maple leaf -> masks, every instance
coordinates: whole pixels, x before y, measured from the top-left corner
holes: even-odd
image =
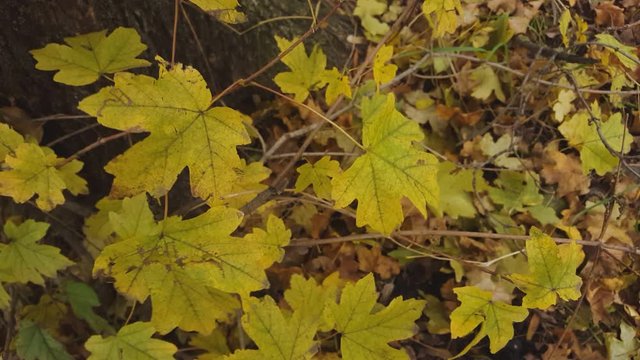
[[[458,26],[457,18],[458,14],[462,14],[462,8],[460,0],[431,0],[423,2],[422,11],[425,16],[430,17],[428,16],[435,13],[435,23],[433,37],[438,38],[448,33],[453,34]]]
[[[497,99],[503,102],[506,101],[505,95],[502,89],[501,82],[490,65],[482,64],[471,72],[470,79],[475,82],[474,89],[471,95],[477,99],[486,100],[494,93]]]
[[[36,144],[25,142],[23,137],[5,124],[0,123],[0,155],[4,161],[4,169],[0,171],[0,195],[12,197],[16,202],[24,203],[37,194],[36,205],[41,209],[47,211],[64,202],[63,190],[67,189],[74,195],[88,192],[85,180],[76,175],[81,170],[83,163],[77,160],[66,161],[59,157],[48,147],[41,147]]]
[[[387,62],[391,60],[394,51],[393,46],[389,45],[385,45],[380,48],[376,54],[374,58],[373,67],[373,74],[375,82],[378,88],[383,84],[390,82],[394,77],[396,73],[398,67],[394,64],[387,64]]]
[[[495,353],[504,347],[514,336],[514,331],[512,323],[523,321],[528,315],[528,310],[523,307],[510,305],[501,301],[494,300],[491,292],[483,290],[475,286],[467,286],[452,289],[461,303],[450,315],[451,325],[451,334],[452,338],[457,338],[465,336],[475,329],[478,325],[482,324],[480,329],[476,336],[472,341],[457,357],[464,355],[469,349],[485,336],[489,336],[490,348],[491,353]]]
[[[221,21],[226,23],[233,24],[242,23],[246,21],[246,15],[240,11],[236,10],[240,5],[237,0],[189,0],[191,2]]]
[[[527,206],[533,206],[541,204],[544,199],[542,195],[538,193],[537,176],[533,174],[510,171],[502,171],[494,182],[499,187],[490,187],[488,191],[490,197],[494,203],[503,205],[506,210],[511,211],[511,210],[524,211]]]
[[[410,337],[414,334],[417,328],[414,321],[420,317],[425,301],[412,299],[404,301],[401,297],[394,298],[388,306],[380,309],[376,301],[378,296],[376,292],[373,274],[369,274],[354,284],[347,284],[342,291],[339,303],[329,302],[330,315],[335,322],[335,329],[342,334],[341,341],[341,347],[342,357],[346,359],[410,359],[405,351],[393,348],[387,345],[389,342]]]
[[[384,35],[389,29],[389,25],[379,20],[377,16],[383,15],[387,10],[387,5],[386,1],[372,0],[357,0],[356,6],[354,9],[353,14],[361,19],[361,22],[364,29],[373,36]]]
[[[91,353],[87,360],[135,359],[173,360],[177,349],[174,344],[160,340],[151,338],[155,330],[151,324],[143,322],[136,322],[122,327],[115,336],[104,337],[97,335],[93,335],[86,341],[85,346]]]
[[[485,133],[479,143],[481,151],[486,155],[493,158],[492,161],[495,165],[515,170],[522,169],[522,161],[518,158],[509,156],[510,150],[512,143],[515,143],[520,139],[516,138],[514,139],[511,135],[507,134],[502,135],[498,140],[494,142],[492,137],[489,133]]]
[[[523,299],[523,307],[546,309],[555,304],[558,296],[564,300],[576,300],[581,296],[580,289],[582,281],[576,272],[584,257],[581,246],[574,242],[567,244],[557,245],[550,237],[534,227],[530,232],[530,238],[526,243],[526,250],[528,258],[529,274],[513,274],[509,276],[520,289],[526,293]]]
[[[363,99],[361,111],[363,119],[363,143],[366,153],[357,158],[350,168],[332,179],[332,197],[335,201],[335,207],[342,208],[348,206],[354,199],[358,200],[356,222],[358,226],[370,225],[373,229],[389,235],[402,221],[404,215],[399,201],[405,196],[413,203],[423,216],[427,215],[426,205],[439,210],[439,190],[437,182],[437,159],[432,155],[414,148],[411,143],[421,141],[424,135],[418,124],[407,119],[395,109],[395,99],[392,93]]]
[[[111,192],[114,197],[132,196],[146,191],[157,197],[165,195],[175,182],[178,175],[186,166],[189,170],[192,194],[200,198],[219,197],[230,192],[238,177],[234,169],[243,167],[235,147],[251,142],[243,123],[247,117],[236,110],[225,107],[209,108],[211,93],[200,73],[191,67],[174,66],[168,71],[165,63],[160,59],[158,80],[141,74],[117,73],[114,78],[115,85],[102,88],[99,92],[80,101],[79,109],[97,118],[102,125],[119,130],[151,132],[150,136],[139,142],[107,164],[104,169],[115,176]]]
[[[16,350],[21,359],[28,360],[71,360],[73,359],[65,350],[62,344],[52,337],[47,331],[31,321],[24,320],[20,322],[20,327],[15,342]]]
[[[573,155],[566,155],[560,152],[556,143],[546,147],[543,154],[543,166],[540,173],[548,184],[557,184],[557,197],[563,197],[569,193],[576,192],[581,195],[589,192],[590,178],[584,175],[582,169],[581,164],[577,157]]]
[[[0,195],[12,197],[17,203],[24,203],[37,194],[36,204],[41,210],[48,211],[65,202],[63,190],[67,189],[74,195],[82,194],[87,192],[86,181],[76,175],[83,167],[82,161],[74,160],[65,163],[64,159],[60,158],[49,148],[30,143],[22,143],[15,150],[14,154],[5,156],[5,165],[9,169],[0,172]]]
[[[628,360],[637,358],[640,354],[640,342],[636,336],[636,328],[627,324],[626,322],[620,322],[620,339],[617,338],[615,333],[609,333],[605,334],[605,341],[608,355],[608,359],[622,360],[624,359]]]
[[[440,198],[442,211],[446,213],[452,218],[456,219],[460,216],[470,218],[474,217],[477,212],[473,202],[472,196],[474,171],[470,169],[458,169],[454,163],[447,161],[439,162],[438,181],[440,192]],[[487,187],[479,172],[476,176],[476,188],[480,191]]]
[[[308,57],[303,44],[299,44],[280,60],[289,67],[291,71],[287,72],[281,72],[274,77],[274,82],[280,87],[283,92],[294,94],[294,99],[299,102],[304,102],[309,95],[309,91],[319,89],[325,85],[324,78],[326,64],[327,60],[325,55],[320,47],[316,45]],[[278,47],[281,51],[288,49],[297,39],[289,40],[275,35],[275,37]]]
[[[2,285],[2,283],[0,283],[0,310],[6,309],[10,304],[11,298],[10,296]]]
[[[338,97],[338,96],[342,95],[348,98],[352,98],[352,93],[350,84],[348,76],[341,74],[335,67],[330,70],[325,70],[322,75],[319,83],[327,83],[327,87],[325,95],[325,99],[328,104],[332,104]]]
[[[256,344],[260,350],[246,350],[238,351],[226,358],[235,360],[242,359],[281,359],[285,360],[306,359],[316,352],[314,337],[322,320],[322,315],[327,301],[333,293],[332,289],[319,287],[313,279],[305,280],[301,275],[294,275],[291,279],[291,288],[285,292],[285,299],[292,309],[291,313],[280,309],[272,298],[268,297],[259,299],[252,297],[244,300],[243,305],[245,313],[242,318],[242,324],[243,328]]]
[[[22,321],[26,320],[31,321],[38,325],[41,328],[48,331],[55,337],[60,336],[64,337],[64,335],[59,331],[61,322],[69,317],[68,306],[63,301],[59,300],[48,294],[43,294],[39,299],[37,304],[27,305],[20,311],[20,316]]]
[[[596,38],[598,42],[605,45],[605,51],[612,54],[616,56],[621,63],[630,70],[634,70],[638,65],[640,61],[636,53],[636,48],[632,46],[625,45],[620,42],[613,36],[609,34],[596,34]]]
[[[341,171],[339,161],[331,160],[329,156],[325,156],[313,164],[307,163],[302,165],[295,170],[300,174],[296,181],[295,186],[296,191],[301,192],[305,190],[309,185],[313,184],[314,192],[320,197],[326,199],[330,199],[331,195],[331,184],[330,179],[338,175]]]
[[[612,171],[618,164],[619,160],[615,155],[611,154],[602,141],[596,126],[590,119],[590,114],[585,111],[580,111],[562,124],[558,128],[562,135],[569,140],[569,144],[579,150],[583,173],[588,174],[590,170],[594,170],[599,175],[604,175],[608,172]],[[622,121],[622,117],[621,113],[613,113],[606,122],[600,122],[600,131],[611,148],[624,154],[630,151],[633,138],[629,133]]]
[[[95,313],[93,308],[99,306],[100,302],[96,293],[90,286],[84,283],[75,281],[69,281],[64,284],[64,292],[74,314],[81,319],[84,319],[94,331],[98,332],[105,331],[113,331],[113,329],[105,319]]]
[[[269,218],[266,231],[259,229],[241,239],[229,235],[240,223],[241,215],[237,210],[221,207],[213,207],[203,214],[187,220],[174,216],[156,223],[143,194],[123,201],[122,211],[110,213],[110,221],[118,237],[115,243],[106,247],[95,261],[94,273],[105,272],[114,278],[117,289],[141,302],[150,296],[152,303],[152,323],[159,332],[167,333],[177,326],[183,329],[209,333],[213,328],[215,319],[226,319],[239,304],[230,292],[244,293],[265,288],[268,284],[263,270],[282,257],[283,251],[281,247],[288,243],[290,232],[284,228],[282,221],[274,217]]]
[[[269,177],[271,170],[267,168],[260,162],[254,162],[247,165],[245,160],[241,158],[241,164],[239,168],[235,169],[238,177],[228,194],[217,198],[212,196],[207,203],[211,206],[217,206],[224,205],[238,209],[255,198],[258,193],[269,187],[261,182]]]
[[[553,105],[554,115],[554,119],[559,122],[563,121],[565,116],[570,113],[573,109],[572,103],[576,98],[575,92],[570,90],[560,90],[556,103]]]
[[[7,282],[13,282],[26,283],[31,282],[40,285],[44,285],[44,277],[54,277],[58,271],[74,263],[61,254],[58,247],[36,243],[46,235],[49,224],[28,220],[18,225],[9,219],[4,225],[3,230],[10,242],[6,244],[0,243],[0,280]]]
[[[7,155],[13,154],[18,146],[24,142],[22,135],[14,130],[6,124],[0,122],[0,163],[2,163]]]
[[[150,65],[148,61],[135,58],[147,48],[141,43],[140,37],[135,29],[118,27],[107,37],[106,30],[65,38],[66,45],[51,43],[40,49],[29,51],[37,61],[36,69],[50,71],[58,71],[54,76],[55,81],[68,85],[79,86],[93,83],[102,75]]]

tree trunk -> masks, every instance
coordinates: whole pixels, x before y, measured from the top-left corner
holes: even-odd
[[[136,28],[148,49],[142,56],[152,61],[156,54],[170,60],[174,17],[174,0],[54,0],[1,0],[0,5],[0,21],[3,25],[0,31],[0,77],[0,95],[5,103],[11,98],[34,116],[74,112],[78,101],[107,83],[103,80],[91,86],[73,87],[55,83],[52,79],[53,73],[34,70],[35,61],[27,51],[42,47],[51,42],[61,43],[65,37],[106,29],[110,31],[119,26]],[[249,75],[278,53],[273,36],[278,35],[290,38],[304,33],[312,22],[308,19],[294,19],[271,21],[242,35],[235,34],[230,27],[240,30],[246,29],[265,20],[294,16],[309,16],[310,11],[307,0],[240,0],[248,17],[247,23],[238,25],[226,25],[187,2],[182,4],[190,22],[181,14],[178,27],[176,61],[194,66],[201,72],[214,91],[218,91],[236,79]],[[313,35],[308,42],[319,42],[328,54],[329,61],[340,67],[350,50],[345,37],[353,31],[349,18],[340,15],[331,17],[328,27]],[[320,15],[328,11],[328,6],[323,2]],[[157,71],[152,67],[144,71],[154,75]],[[196,36],[202,46],[198,46]]]

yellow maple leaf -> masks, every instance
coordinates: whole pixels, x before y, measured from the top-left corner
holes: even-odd
[[[395,99],[392,93],[387,95],[377,95],[370,99],[363,99],[361,112],[363,119],[363,143],[366,153],[357,158],[350,168],[332,179],[332,197],[335,201],[335,206],[339,208],[346,207],[354,200],[358,200],[356,222],[358,226],[370,225],[373,229],[389,235],[403,221],[403,212],[399,201],[404,197],[408,198],[426,218],[427,213],[426,205],[439,212],[439,190],[437,182],[437,159],[432,155],[415,149],[411,144],[422,140],[424,135],[418,124],[407,119],[395,109]]]
[[[530,233],[530,238],[526,243],[526,249],[528,258],[529,270],[528,274],[513,274],[508,277],[514,281],[515,285],[526,293],[523,299],[523,307],[546,309],[555,304],[558,296],[564,300],[576,300],[581,296],[580,287],[583,280],[576,274],[577,268],[582,262],[585,255],[580,246],[574,242],[566,244],[557,245],[552,238],[534,227]]]
[[[412,336],[416,329],[414,321],[420,317],[426,301],[413,299],[405,300],[399,297],[393,299],[388,305],[376,311],[377,303],[377,296],[373,274],[369,274],[354,284],[347,284],[342,291],[339,303],[329,303],[330,315],[335,322],[335,329],[342,334],[340,342],[342,355],[344,359],[371,359],[375,360],[392,359],[410,359],[405,350],[399,350],[386,345],[392,341],[402,339]]]
[[[58,71],[54,76],[55,81],[69,85],[79,86],[94,83],[102,74],[114,73],[138,67],[149,66],[149,61],[135,58],[147,48],[141,43],[139,35],[135,29],[118,27],[108,37],[105,30],[63,39],[69,45],[49,44],[43,48],[29,51],[37,61],[36,70]]]
[[[219,20],[226,23],[233,24],[242,23],[246,21],[246,15],[236,9],[240,6],[238,0],[190,0],[191,2],[199,7]]]
[[[121,212],[110,212],[110,222],[117,236],[116,242],[106,247],[95,261],[94,274],[104,273],[114,278],[116,289],[141,302],[150,296],[152,304],[152,323],[159,332],[167,333],[177,326],[187,331],[194,330],[207,334],[214,328],[215,320],[227,319],[239,304],[235,297],[228,293],[246,293],[264,288],[268,285],[264,269],[283,256],[282,246],[288,244],[290,233],[279,218],[269,217],[266,230],[256,229],[242,239],[230,236],[241,221],[241,214],[236,210],[223,207],[213,207],[203,214],[187,220],[174,216],[157,223],[148,207],[145,195],[123,200]]]
[[[470,76],[475,84],[473,88],[474,90],[471,95],[476,98],[483,100],[487,100],[493,92],[497,99],[503,102],[506,100],[505,95],[502,89],[501,83],[498,77],[490,65],[483,64],[472,71]]]
[[[15,202],[23,203],[37,195],[35,202],[40,209],[48,211],[65,201],[63,193],[65,189],[75,195],[87,192],[86,181],[76,174],[83,168],[83,163],[77,160],[66,161],[62,158],[58,158],[50,148],[24,142],[13,130],[5,131],[3,138],[0,142],[8,153],[4,159],[5,170],[0,171],[0,195],[12,197]],[[4,136],[13,132],[12,136]]]
[[[340,166],[338,162],[334,160],[331,160],[329,156],[325,156],[313,164],[308,163],[298,167],[296,171],[300,174],[295,184],[296,191],[301,192],[305,190],[308,186],[312,184],[315,192],[321,198],[329,199],[331,195],[331,178],[335,177],[340,171]]]
[[[321,48],[315,45],[310,55],[307,55],[303,44],[299,44],[280,60],[289,67],[291,71],[278,73],[274,78],[274,82],[280,87],[283,92],[294,94],[294,99],[299,102],[303,102],[309,95],[309,90],[316,90],[321,88],[326,84],[324,80],[327,59]],[[281,51],[287,50],[296,39],[288,40],[279,36],[275,36],[278,47]]]
[[[394,50],[392,45],[386,45],[381,47],[374,57],[373,68],[373,73],[375,82],[378,88],[383,84],[390,82],[394,77],[398,68],[396,64],[387,63],[392,58]]]
[[[109,360],[121,358],[122,359],[141,359],[170,360],[175,359],[173,355],[177,350],[176,346],[168,342],[152,338],[155,330],[151,324],[143,322],[136,322],[122,327],[115,335],[104,337],[98,335],[94,335],[89,338],[85,344],[86,349],[91,353],[87,360]]]
[[[461,303],[450,315],[451,323],[451,335],[453,339],[465,336],[475,329],[478,325],[482,324],[480,330],[472,341],[455,358],[462,356],[483,338],[488,335],[491,353],[495,353],[504,347],[514,336],[513,322],[523,321],[528,316],[528,310],[520,306],[515,306],[493,299],[492,293],[473,286],[466,286],[452,289]]]
[[[211,93],[200,73],[193,68],[177,65],[168,70],[161,60],[159,79],[143,75],[135,75],[128,73],[115,74],[115,85],[102,88],[99,92],[80,101],[79,108],[89,114],[97,117],[101,124],[112,128],[134,132],[151,132],[150,136],[139,142],[107,164],[104,169],[115,176],[111,193],[115,197],[131,196],[146,191],[157,197],[166,194],[184,168],[188,167],[193,195],[204,199],[223,196],[231,191],[238,178],[236,170],[243,165],[237,153],[236,146],[251,142],[244,124],[246,116],[228,107],[210,107]]]
[[[422,8],[423,14],[428,17],[433,13],[435,17],[435,21],[433,37],[438,38],[448,33],[453,35],[458,25],[457,16],[462,13],[462,8],[460,0],[428,0],[423,3]]]
[[[332,104],[338,97],[338,96],[342,95],[348,98],[352,98],[352,92],[348,76],[341,74],[335,67],[330,70],[326,70],[323,74],[320,83],[326,83],[327,87],[325,95],[325,99],[328,104]]]

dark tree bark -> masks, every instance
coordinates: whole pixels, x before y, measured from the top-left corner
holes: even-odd
[[[34,70],[35,61],[27,51],[41,47],[51,42],[61,43],[65,37],[106,29],[110,31],[119,26],[136,28],[148,49],[142,56],[150,60],[157,54],[166,59],[170,59],[174,14],[174,0],[1,0],[0,5],[0,21],[3,25],[0,31],[0,97],[17,99],[19,105],[35,116],[74,112],[78,101],[107,83],[103,80],[93,85],[82,87],[71,87],[55,83],[52,79],[53,72],[45,72]],[[219,90],[236,79],[247,76],[264,64],[278,52],[272,36],[277,35],[289,37],[302,34],[310,27],[310,20],[301,19],[281,20],[267,23],[243,35],[238,35],[209,15],[190,4],[184,3],[184,8],[193,26],[192,32],[184,16],[180,16],[178,29],[176,61],[194,66],[203,74],[214,91]],[[245,0],[241,1],[248,18],[248,23],[233,26],[240,31],[264,20],[287,16],[308,16],[310,12],[307,0]],[[337,15],[331,18],[328,26],[311,37],[307,43],[320,43],[328,54],[329,61],[340,67],[350,49],[345,37],[352,32],[353,26],[348,18]],[[322,5],[320,14],[328,12],[328,2]],[[153,74],[157,71],[153,68],[141,71]],[[193,33],[197,34],[202,47],[198,46]]]

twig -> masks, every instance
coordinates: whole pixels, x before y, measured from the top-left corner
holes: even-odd
[[[433,230],[425,229],[423,230],[402,230],[394,232],[391,236],[397,235],[408,236],[444,236],[461,237],[484,238],[499,239],[526,240],[530,237],[526,235],[504,234],[466,231],[448,230]],[[292,240],[289,246],[302,246],[304,247],[369,239],[380,238],[387,238],[388,236],[378,233],[369,233],[365,234],[359,234],[340,237],[321,239],[300,238]],[[578,244],[593,247],[599,247],[613,251],[620,251],[628,253],[640,255],[640,248],[630,247],[618,245],[605,244],[598,241],[582,240],[575,240],[567,238],[557,237],[551,237],[557,243],[570,243],[574,241]]]
[[[174,0],[174,16],[173,27],[172,38],[171,59],[170,63],[172,67],[173,67],[175,63],[175,56],[177,45],[177,34],[179,15],[179,6],[181,2],[181,0]]]
[[[102,138],[100,138],[93,143],[81,149],[72,155],[68,157],[62,161],[56,166],[60,167],[74,160],[88,152],[111,141],[127,136],[130,134],[128,131],[124,131]]]

